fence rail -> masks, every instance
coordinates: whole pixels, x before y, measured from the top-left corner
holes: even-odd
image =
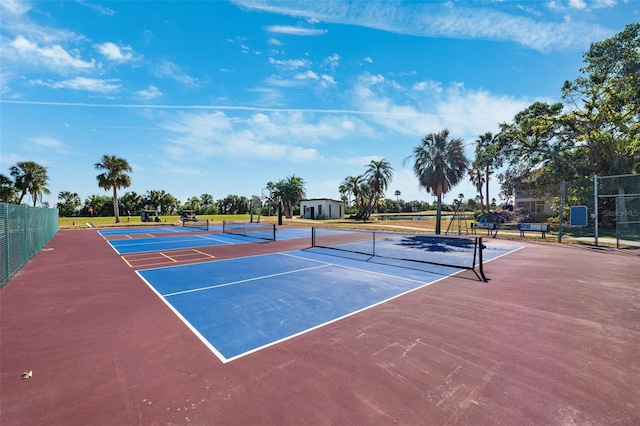
[[[26,264],[58,231],[58,209],[30,207],[30,206],[0,203],[0,256],[2,263],[2,269],[0,273],[0,289],[4,286],[11,278],[23,268]]]

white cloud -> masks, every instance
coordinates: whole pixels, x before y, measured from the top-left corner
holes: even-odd
[[[43,136],[35,137],[30,140],[32,147],[40,148],[49,152],[53,151],[58,154],[68,154],[68,149],[64,144],[58,140],[54,138]]]
[[[134,57],[133,50],[131,46],[119,46],[112,42],[107,42],[95,45],[96,49],[104,56],[108,59],[115,62],[121,63],[129,61],[135,58]]]
[[[154,73],[157,77],[164,78],[169,78],[174,80],[188,87],[199,87],[203,84],[197,79],[185,73],[180,66],[172,62],[164,60],[156,68]]]
[[[593,5],[594,8],[606,8],[613,7],[617,5],[617,0],[594,0]],[[630,0],[625,0],[628,1]]]
[[[301,68],[305,68],[310,66],[310,61],[305,59],[285,60],[280,60],[272,58],[269,58],[269,63],[277,66],[283,69],[290,70]]]
[[[305,80],[309,79],[313,80],[317,80],[319,79],[318,75],[314,72],[310,70],[307,71],[303,73],[297,73],[294,77],[295,79],[300,80]]]
[[[412,89],[416,91],[442,93],[442,86],[441,82],[439,82],[428,80],[430,81],[421,81],[414,83],[413,87]]]
[[[177,159],[209,158],[214,156],[218,158],[233,158],[237,160],[260,159],[295,163],[322,159],[318,147],[332,140],[341,140],[356,136],[371,136],[373,131],[368,124],[360,119],[341,115],[322,115],[318,118],[315,114],[303,112],[282,112],[256,113],[244,118],[228,116],[218,110],[217,112],[185,112],[162,119],[159,127],[168,132],[166,153]]]
[[[0,9],[4,14],[21,15],[25,14],[31,9],[31,5],[26,2],[18,0],[3,0],[0,4]]]
[[[121,87],[119,80],[115,79],[100,79],[81,77],[74,77],[76,78],[50,83],[52,82],[36,81],[33,83],[49,87],[56,89],[63,89],[82,90],[86,91],[104,93],[106,94],[119,92]]]
[[[503,95],[495,95],[486,91],[466,89],[463,84],[453,84],[445,89],[440,88],[441,84],[437,82],[429,82],[428,85],[439,89],[420,93],[421,102],[410,105],[400,105],[385,93],[392,85],[379,76],[363,74],[353,90],[354,95],[353,100],[354,107],[370,113],[372,121],[391,132],[401,135],[421,137],[428,133],[448,128],[459,137],[474,138],[487,131],[495,131],[499,122],[510,121],[516,113],[532,103],[527,99],[517,99]],[[417,82],[418,85],[426,82]]]
[[[83,6],[96,11],[102,15],[113,16],[116,14],[116,11],[114,10],[98,4],[81,0],[77,0],[78,3]]]
[[[47,67],[62,72],[70,71],[89,70],[95,68],[95,60],[87,61],[80,59],[77,53],[72,54],[59,45],[45,46],[40,46],[38,43],[32,42],[23,36],[19,35],[15,39],[8,44],[9,51],[5,50],[2,54],[14,55],[18,57],[23,61],[30,64]]]
[[[511,14],[493,9],[477,7],[459,7],[455,3],[423,2],[354,2],[334,0],[330,2],[319,2],[297,1],[278,2],[246,0],[235,0],[234,2],[244,8],[262,10],[289,16],[315,19],[320,22],[324,22],[354,25],[396,33],[422,37],[433,37],[471,39],[480,39],[511,42],[539,51],[578,49],[588,47],[589,40],[607,38],[614,32],[597,24],[585,22],[546,22],[529,17]],[[269,27],[285,32],[287,28],[294,34],[296,27]],[[547,7],[559,6],[556,1],[547,3]],[[572,0],[575,7],[579,7],[582,0]],[[605,0],[599,0],[599,4],[610,4]]]
[[[162,96],[162,92],[155,86],[153,85],[149,85],[147,89],[141,90],[134,93],[135,96],[140,99],[146,100],[150,100],[158,98]]]
[[[331,86],[335,85],[336,83],[335,79],[331,76],[323,74],[321,77],[322,84],[324,87]]]
[[[569,0],[568,5],[570,8],[579,9],[586,9],[586,2],[585,4],[584,0]]]
[[[278,25],[270,26],[265,28],[268,32],[284,34],[300,36],[313,36],[324,35],[328,30],[324,30],[305,28],[292,26]]]

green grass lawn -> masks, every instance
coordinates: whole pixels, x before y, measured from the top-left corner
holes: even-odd
[[[152,222],[141,222],[139,215],[132,216],[129,222],[126,215],[120,216],[120,223],[115,223],[115,217],[63,217],[59,218],[59,228],[63,229],[86,228],[88,223],[97,228],[108,227],[139,226],[149,226],[158,225],[158,223]],[[251,219],[248,213],[243,215],[199,215],[197,219],[209,219],[210,223],[217,223],[221,224],[224,220],[231,221],[247,221]],[[176,224],[181,216],[178,215],[170,215],[166,216],[160,216],[161,224]],[[277,220],[274,216],[269,218],[261,217],[265,221],[270,219]],[[258,217],[254,215],[254,221]]]

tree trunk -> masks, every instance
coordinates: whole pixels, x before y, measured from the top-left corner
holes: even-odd
[[[115,223],[119,223],[120,222],[119,215],[119,209],[117,197],[117,190],[115,186],[113,188],[113,202],[115,219]]]
[[[487,212],[490,212],[490,207],[489,188],[489,165],[487,165],[486,168],[485,175],[486,195],[487,208]]]
[[[442,199],[442,194],[438,192],[437,197],[437,207],[436,222],[436,226],[435,233],[437,234],[441,234],[441,219]]]

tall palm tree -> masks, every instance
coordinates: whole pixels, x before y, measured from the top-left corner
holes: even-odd
[[[365,173],[365,177],[368,181],[370,188],[369,210],[366,215],[365,221],[384,194],[390,183],[393,176],[393,170],[389,162],[384,159],[380,160],[372,160],[368,166]]]
[[[38,200],[42,201],[42,194],[50,194],[50,190],[46,187],[48,179],[46,168],[32,161],[20,161],[10,168],[10,173],[14,178],[14,185],[20,193],[17,204],[21,204],[25,195],[29,193],[33,200],[33,206],[35,207]]]
[[[496,163],[501,162],[498,155],[499,151],[499,140],[490,131],[480,135],[476,142],[476,157],[474,163],[477,163],[477,167],[480,169],[484,168],[484,180],[486,196],[485,197],[487,204],[487,211],[490,211],[489,198],[489,184],[490,176],[493,172],[494,167]]]
[[[448,192],[461,181],[468,167],[468,160],[464,153],[463,140],[459,138],[449,139],[449,129],[445,129],[438,133],[430,133],[426,135],[418,146],[414,147],[412,155],[406,158],[405,162],[414,158],[413,170],[415,175],[418,179],[420,186],[424,187],[426,191],[433,193],[437,198],[436,234],[441,234],[441,223],[442,195]]]
[[[132,172],[132,168],[125,159],[114,156],[104,155],[101,161],[95,164],[95,168],[99,170],[104,170],[104,172],[97,176],[98,186],[106,191],[112,189],[113,193],[113,203],[115,219],[116,224],[120,222],[119,215],[119,211],[117,193],[117,189],[123,187],[125,188],[131,186],[131,177],[125,173],[128,172]]]
[[[468,171],[468,175],[472,183],[478,192],[478,194],[483,213],[485,210],[483,191],[485,182],[485,178],[484,171],[479,165],[477,161],[474,161]]]
[[[354,203],[357,208],[359,201],[359,195],[361,186],[365,178],[361,175],[357,176],[347,176],[340,185],[340,193],[344,192],[350,194],[354,196]]]

